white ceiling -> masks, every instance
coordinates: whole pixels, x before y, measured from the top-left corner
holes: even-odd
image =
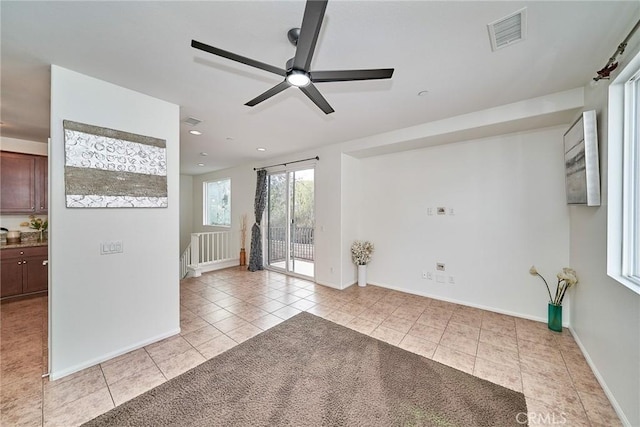
[[[3,136],[46,142],[49,132],[49,65],[54,64],[180,105],[182,119],[193,116],[204,121],[196,128],[204,133],[198,137],[186,133],[193,127],[181,124],[181,173],[196,174],[353,139],[583,86],[600,70],[640,16],[640,1],[531,1],[527,2],[441,1],[329,1],[311,68],[317,70],[395,67],[392,80],[316,84],[336,112],[326,116],[297,89],[291,88],[253,108],[242,105],[282,80],[278,76],[190,48],[191,39],[283,68],[294,52],[285,35],[291,27],[300,27],[305,1],[188,1],[35,2],[2,0],[1,5],[1,115]],[[493,53],[488,38],[487,24],[523,8],[527,6],[528,34],[525,40]],[[256,152],[257,147],[267,147],[266,153]],[[426,96],[416,96],[422,90],[430,91]]]

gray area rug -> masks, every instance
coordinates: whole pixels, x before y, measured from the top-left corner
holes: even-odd
[[[417,355],[307,313],[301,313],[181,375],[121,405],[89,422],[84,426],[518,426],[516,414],[527,411],[524,395]]]

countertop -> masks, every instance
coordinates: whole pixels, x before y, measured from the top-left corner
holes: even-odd
[[[3,249],[25,248],[29,247],[33,247],[48,246],[48,241],[44,241],[40,242],[24,242],[12,244],[1,244],[0,246],[0,250]]]

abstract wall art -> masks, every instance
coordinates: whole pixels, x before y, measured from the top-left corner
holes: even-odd
[[[600,181],[596,113],[594,109],[582,113],[578,119],[564,135],[564,155],[567,204],[580,204],[590,206],[600,206]]]
[[[65,188],[66,206],[70,208],[164,208],[168,205],[167,186],[166,140],[65,120],[63,122],[65,141]]]

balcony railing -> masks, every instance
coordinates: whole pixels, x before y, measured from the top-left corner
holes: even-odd
[[[291,227],[291,254],[294,258],[314,262],[314,227]],[[272,263],[285,260],[287,252],[286,241],[286,227],[269,227],[267,237],[269,262]]]

